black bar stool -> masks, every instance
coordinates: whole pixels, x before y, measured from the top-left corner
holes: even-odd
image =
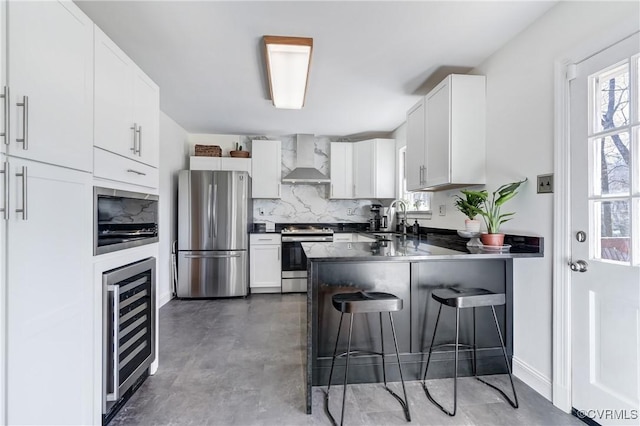
[[[505,293],[494,293],[486,289],[476,288],[465,289],[447,288],[432,291],[432,298],[440,303],[434,330],[422,383],[427,398],[445,413],[452,417],[456,414],[457,406],[458,351],[461,346],[473,350],[472,368],[474,377],[481,382],[497,390],[514,408],[518,408],[518,401],[504,342],[494,307],[505,304]],[[514,397],[514,402],[500,389],[477,376],[476,318],[476,307],[491,307],[494,321],[499,338]],[[426,385],[426,379],[432,352],[434,348],[448,347],[455,346],[454,364],[454,396],[453,411],[448,411],[432,397]],[[444,344],[433,347],[443,304],[456,308],[456,331],[455,344]],[[460,344],[459,337],[460,309],[473,308],[473,345]]]
[[[331,421],[336,424],[335,420],[329,409],[329,392],[336,358],[346,356],[346,361],[344,377],[344,385],[342,401],[342,408],[340,426],[344,420],[346,394],[348,381],[349,360],[351,354],[370,354],[382,356],[383,377],[385,389],[398,400],[404,411],[407,421],[411,421],[407,396],[400,363],[397,340],[392,314],[403,309],[403,300],[392,294],[379,292],[356,292],[336,294],[332,297],[332,304],[341,314],[332,361],[325,401],[325,409]],[[351,345],[354,314],[365,314],[367,313],[378,313],[380,321],[381,343],[381,352],[361,351],[351,351]],[[387,386],[384,348],[384,340],[382,324],[382,312],[388,312],[391,326],[404,396],[404,401]],[[350,319],[347,352],[337,355],[337,351],[343,318],[345,313],[351,314]]]

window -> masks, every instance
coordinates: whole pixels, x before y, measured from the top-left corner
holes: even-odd
[[[398,177],[400,198],[407,203],[407,207],[409,211],[431,211],[431,192],[408,192],[406,182],[406,146],[399,149],[398,162]]]
[[[598,72],[589,78],[589,129],[588,134],[590,175],[589,190],[590,225],[595,236],[591,258],[627,264],[640,262],[640,236],[638,218],[640,211],[640,142],[640,116],[638,94],[640,56],[636,56]]]

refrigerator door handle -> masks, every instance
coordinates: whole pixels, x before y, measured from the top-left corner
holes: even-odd
[[[207,211],[207,217],[209,225],[209,237],[213,236],[212,235],[212,226],[213,228],[212,221],[212,186],[210,183],[208,186],[208,190]]]
[[[212,207],[213,211],[212,217],[213,219],[213,232],[214,238],[217,238],[217,222],[216,211],[214,207]],[[216,206],[217,204],[217,188],[218,188],[217,184],[214,184],[213,191],[213,205]]]
[[[208,253],[206,254],[196,254],[198,255],[188,254],[184,255],[185,258],[189,259],[210,258],[231,258],[240,257],[242,253]]]

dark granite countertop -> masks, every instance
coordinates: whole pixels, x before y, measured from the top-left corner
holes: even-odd
[[[467,240],[460,237],[453,231],[441,230],[434,232],[428,232],[419,236],[409,235],[405,238],[399,235],[389,234],[384,240],[371,243],[349,243],[343,242],[301,243],[308,259],[312,261],[343,261],[347,260],[362,261],[414,261],[444,259],[480,259],[511,258],[543,257],[543,239],[539,237],[509,235],[505,236],[505,244],[512,246],[505,250],[488,249],[487,247],[466,247]]]

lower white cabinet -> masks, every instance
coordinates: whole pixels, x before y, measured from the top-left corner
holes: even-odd
[[[333,238],[333,242],[353,242],[353,240],[354,234],[350,233],[334,233]]]
[[[365,242],[369,243],[374,242],[377,240],[373,237],[371,237],[358,233],[359,234],[354,234],[353,242]]]
[[[93,391],[100,383],[94,375],[94,315],[94,287],[91,279],[92,239],[92,182],[90,174],[36,162],[8,157],[10,183],[8,200],[9,216],[6,222],[6,288],[5,292],[6,320],[6,346],[1,357],[6,364],[6,417],[0,420],[1,424],[92,424],[94,419]]]
[[[281,238],[280,234],[250,234],[250,287],[252,292],[281,292]]]

